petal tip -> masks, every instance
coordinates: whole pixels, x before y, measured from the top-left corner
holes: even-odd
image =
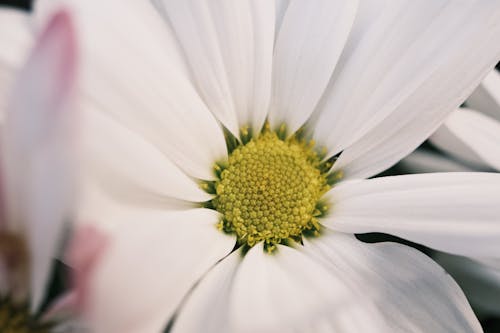
[[[43,30],[34,49],[33,56],[47,56],[53,58],[54,70],[58,69],[54,73],[66,82],[72,82],[74,77],[76,67],[78,50],[77,49],[77,40],[74,22],[70,11],[65,8],[59,8],[52,16]]]

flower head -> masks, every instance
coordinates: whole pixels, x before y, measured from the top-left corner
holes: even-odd
[[[493,1],[456,2],[452,1],[253,1],[156,0],[153,5],[139,1],[72,2],[83,36],[83,106],[86,116],[89,168],[93,180],[82,213],[107,225],[114,238],[89,286],[93,295],[91,321],[95,332],[157,332],[169,323],[171,332],[185,332],[402,331],[480,331],[479,325],[459,288],[439,266],[416,250],[397,244],[363,244],[351,234],[375,231],[391,233],[439,249],[467,255],[498,252],[500,177],[488,174],[453,174],[366,179],[389,167],[421,144],[467,96],[500,57],[500,45],[493,42],[500,31],[500,6]],[[35,13],[42,20],[54,2],[40,0]]]

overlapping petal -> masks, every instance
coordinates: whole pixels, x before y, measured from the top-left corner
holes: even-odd
[[[119,332],[157,332],[163,329],[185,295],[210,267],[230,252],[235,242],[234,238],[224,235],[215,226],[219,218],[216,212],[201,208],[182,211],[148,210],[134,209],[130,207],[116,207],[112,211],[108,205],[106,212],[101,212],[101,218],[108,224],[111,238],[89,283],[88,308],[88,320],[91,324],[92,332],[100,333]]]
[[[494,123],[500,122],[500,75],[496,70],[492,70],[485,78],[472,94],[466,101],[467,108],[460,108],[449,116],[450,126],[447,125],[448,119],[430,138],[430,142],[441,150],[455,158],[476,168],[495,167],[495,162],[490,160],[496,156],[484,156],[490,154],[486,151],[496,144],[494,141],[495,132],[493,136],[485,134],[491,132],[495,127]],[[472,121],[472,128],[464,127],[464,122],[468,120]],[[474,116],[475,112],[480,112],[488,117]],[[469,110],[464,114],[455,114],[463,109]],[[477,132],[477,137],[471,138],[472,132]],[[480,146],[478,142],[485,142],[485,147]],[[482,133],[483,126],[486,133]],[[482,129],[478,131],[478,127]]]
[[[235,251],[217,264],[200,282],[191,292],[186,301],[180,308],[172,329],[172,333],[185,333],[190,332],[194,333],[202,331],[209,333],[227,333],[234,332],[228,319],[230,306],[229,302],[235,274],[243,258],[241,251]]]
[[[271,255],[265,252],[261,245],[256,245],[243,257],[237,251],[217,265],[195,289],[180,312],[179,316],[173,327],[173,332],[196,332],[202,329],[208,332],[307,332],[329,332],[333,331],[352,332],[364,331],[383,332],[387,329],[384,322],[378,320],[374,306],[369,299],[360,299],[356,293],[342,277],[330,274],[324,267],[297,250],[286,246],[279,246],[276,252]],[[214,304],[214,294],[217,299]]]
[[[271,78],[275,20],[275,1],[259,0],[247,0],[237,1],[229,0],[214,2],[199,0],[155,0],[154,2],[170,24],[181,44],[197,88],[209,108],[230,131],[238,137],[241,126],[250,126],[256,131],[260,130],[266,117],[271,91]]]
[[[378,314],[390,326],[386,331],[403,332],[482,332],[480,325],[461,290],[449,275],[438,265],[425,255],[410,247],[394,243],[365,244],[350,236],[341,233],[326,231],[321,237],[305,240],[305,250],[308,255],[322,263],[333,273],[354,285],[364,298],[371,299],[377,306]]]
[[[451,114],[447,119],[445,123],[433,137],[433,143],[443,150],[457,157],[468,161],[472,160],[476,165],[487,165],[500,171],[500,157],[499,153],[500,147],[500,122],[495,119],[471,109],[462,108]],[[479,158],[473,159],[475,155]],[[449,135],[444,134],[443,131]]]
[[[455,159],[476,169],[483,168],[483,169],[488,167],[486,163],[482,159],[475,151],[453,132],[447,127],[445,122],[429,137],[429,141],[433,146],[438,148],[442,152]],[[455,113],[461,112],[461,108],[451,113],[448,118],[453,118]]]
[[[469,256],[486,257],[498,257],[500,250],[498,239],[500,235],[499,205],[500,191],[500,174],[492,173],[465,173],[458,172],[385,177],[341,183],[328,192],[327,196],[331,205],[331,214],[321,221],[327,227],[336,230],[354,233],[381,232],[395,235],[442,251]]]
[[[209,200],[210,196],[200,188],[196,182],[185,174],[174,164],[156,147],[135,132],[115,121],[107,115],[94,109],[90,104],[87,109],[85,140],[89,158],[87,164],[94,179],[104,191],[125,203],[137,206],[163,207],[165,209],[180,206],[186,206],[187,202],[201,202]]]
[[[471,96],[467,99],[466,104],[469,108],[475,109],[491,117],[500,121],[500,73],[497,69],[493,69],[484,79]]]
[[[322,0],[318,1],[294,1],[289,4],[283,18],[276,41],[273,68],[273,95],[269,115],[271,126],[277,127],[285,122],[291,134],[302,126],[314,110],[328,83],[343,49],[351,29],[356,13],[358,2],[351,0]]]
[[[498,3],[479,1],[472,2],[438,1],[406,1],[394,3],[386,1],[386,6],[375,20],[362,20],[363,24],[368,24],[361,35],[353,35],[360,41],[348,41],[348,49],[351,53],[334,78],[331,90],[325,97],[321,111],[315,123],[315,136],[318,142],[327,146],[331,155],[343,151],[334,169],[343,169],[346,177],[359,178],[369,177],[391,166],[418,146],[441,124],[449,113],[460,105],[497,61],[500,55],[500,46],[494,41],[500,32],[500,7]]]
[[[402,160],[398,165],[402,167],[407,173],[422,173],[445,172],[460,172],[475,171],[470,167],[460,163],[446,156],[437,153],[418,149]]]
[[[37,1],[35,13],[40,21],[56,7],[63,5],[73,8],[82,40],[82,98],[96,109],[107,114],[124,126],[139,134],[154,145],[174,163],[191,176],[203,179],[210,179],[214,177],[212,170],[214,162],[225,158],[227,153],[221,128],[204,103],[189,80],[186,67],[174,36],[155,8],[148,1],[129,1],[125,3],[115,0],[103,2],[94,0],[84,1],[61,0],[57,1],[42,1]],[[109,18],[109,13],[113,13],[113,19]]]

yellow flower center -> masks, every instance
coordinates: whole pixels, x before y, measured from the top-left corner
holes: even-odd
[[[329,189],[327,173],[322,171],[323,165],[318,155],[313,149],[313,144],[296,138],[281,139],[277,133],[267,130],[257,138],[252,139],[244,145],[240,145],[231,152],[226,165],[219,173],[219,179],[213,185],[216,196],[212,201],[213,207],[224,216],[220,226],[224,231],[236,234],[240,244],[252,246],[262,241],[271,249],[277,244],[291,240],[299,240],[304,231],[319,231],[319,226],[316,218],[327,208],[319,203],[321,196]]]

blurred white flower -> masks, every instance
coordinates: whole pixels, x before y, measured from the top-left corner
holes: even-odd
[[[89,197],[83,213],[106,224],[114,238],[90,286],[92,293],[90,318],[95,332],[159,332],[173,315],[170,332],[342,332],[346,331],[477,332],[482,331],[459,287],[443,270],[419,251],[395,243],[367,244],[357,241],[351,233],[386,232],[438,249],[465,255],[494,255],[500,253],[499,175],[479,173],[435,174],[367,179],[402,159],[436,130],[450,112],[457,108],[499,59],[500,5],[497,1],[370,1],[334,0],[302,1],[253,1],[155,0],[154,7],[145,1],[38,1],[35,15],[41,23],[57,2],[73,6],[83,38],[83,82],[81,106],[86,114],[86,133],[92,172],[98,190]],[[313,149],[310,138],[324,151]],[[200,190],[200,181],[209,193]]]
[[[8,33],[16,30],[17,25],[11,26],[11,22],[18,22],[25,18],[15,11],[1,9],[0,14],[0,56],[2,83],[1,125],[0,214],[0,327],[3,332],[48,332],[58,327],[58,323],[51,321],[57,313],[47,308],[43,303],[47,296],[49,280],[55,259],[60,251],[65,224],[71,217],[73,185],[71,173],[74,168],[72,154],[73,140],[73,113],[68,111],[75,79],[76,46],[72,26],[67,13],[61,12],[55,15],[41,33],[27,59],[17,59],[10,42],[15,40],[22,44],[22,39],[16,39],[23,31]],[[10,60],[24,64],[18,73],[11,72],[8,64]],[[51,305],[56,306],[57,301]]]

